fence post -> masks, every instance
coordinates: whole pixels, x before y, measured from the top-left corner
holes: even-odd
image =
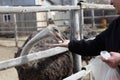
[[[83,33],[84,21],[84,11],[81,4],[80,3],[84,1],[80,1],[78,4],[80,7],[80,39],[83,39]]]
[[[73,22],[74,20],[74,25],[71,27],[74,27],[74,33],[73,31],[74,35],[71,35],[74,37],[75,36],[76,39],[80,40],[80,30],[79,25],[80,27],[79,22],[80,22],[79,19],[79,11],[77,9],[73,15],[73,20],[74,18]],[[81,66],[81,56],[77,54],[73,54],[74,60],[74,73],[78,72],[79,70],[80,72]],[[73,0],[73,5],[77,6],[78,0]]]
[[[18,47],[18,34],[17,27],[16,14],[12,15],[14,16],[14,20],[15,30],[14,34],[15,36],[15,46]]]
[[[94,28],[96,28],[95,25],[95,20],[94,9],[91,10],[92,20],[92,28],[96,29]]]

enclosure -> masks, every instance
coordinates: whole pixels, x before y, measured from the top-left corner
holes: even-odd
[[[114,13],[112,13],[114,10],[115,9],[109,5],[93,5],[93,3],[90,7],[90,4],[83,3],[82,5],[83,5],[82,7],[78,6],[60,6],[42,7],[38,6],[32,7],[11,7],[5,7],[4,5],[4,11],[2,6],[1,8],[0,6],[0,12],[3,17],[7,20],[9,20],[10,17],[12,17],[12,21],[4,23],[5,24],[1,23],[0,30],[1,36],[0,43],[1,47],[1,61],[13,58],[14,53],[16,52],[18,47],[22,47],[21,46],[28,37],[31,34],[35,31],[40,30],[48,25],[48,22],[47,22],[49,18],[53,18],[54,22],[55,20],[55,25],[59,26],[60,31],[64,33],[65,30],[69,28],[75,29],[72,27],[76,27],[77,30],[72,31],[74,32],[75,31],[79,32],[74,34],[77,35],[77,38],[80,39],[81,35],[85,35],[84,34],[82,30],[84,26],[88,26],[89,27],[93,29],[91,30],[98,31],[98,32],[104,29],[100,27],[104,25],[105,24],[101,24],[101,20],[105,18],[108,22],[105,26],[108,26],[109,22],[114,19],[114,18],[118,16]],[[14,68],[6,70],[5,69],[5,74],[6,76],[7,74],[9,79],[13,80],[17,80],[17,74]],[[3,74],[4,71],[1,71],[1,75],[3,75],[3,79],[0,80],[9,80],[4,78],[5,78]],[[29,16],[31,16],[34,18],[29,18],[28,15],[28,13],[32,13],[33,14],[29,14]],[[6,73],[10,72],[12,71],[14,75]],[[13,79],[11,77],[9,78],[9,75],[14,76],[13,77]],[[101,14],[97,15],[96,14],[98,13],[101,12]],[[99,10],[95,7],[98,6],[99,8]],[[27,18],[21,21],[22,18]],[[49,17],[47,16],[51,14],[51,16]],[[41,19],[41,16],[45,16],[43,17]],[[70,38],[70,35],[68,35],[69,37],[67,38]],[[83,14],[83,10],[84,12],[84,17]],[[109,8],[110,10],[110,12],[109,13]],[[87,13],[90,12],[90,14]],[[79,21],[79,17],[80,19],[80,21]],[[2,51],[4,49],[6,50]],[[80,31],[79,28],[81,29]],[[111,10],[113,10],[112,12]],[[9,11],[9,15],[8,13]],[[78,26],[80,25],[80,27]],[[69,31],[68,33],[70,33]],[[5,55],[5,59],[4,57]],[[14,73],[13,71],[14,69]],[[107,7],[104,7],[105,6]],[[11,15],[13,16],[10,16]],[[79,16],[80,15],[82,16]],[[42,19],[44,20],[41,20]],[[82,34],[79,34],[80,33]],[[9,55],[6,55],[7,54]]]

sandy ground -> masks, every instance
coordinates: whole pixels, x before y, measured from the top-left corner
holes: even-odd
[[[17,50],[18,49],[14,47],[10,47],[0,46],[0,61],[1,61],[13,58],[14,54]],[[9,69],[5,69],[7,70],[0,71],[0,80],[18,80],[18,76],[16,71],[15,68],[11,68]]]
[[[13,39],[11,38],[12,39],[8,38],[4,39],[6,38],[0,38],[0,61],[6,60],[14,58],[15,51],[16,53],[17,51],[17,47],[15,47],[15,42],[13,37]],[[11,68],[9,69],[8,69],[0,71],[0,80],[18,80],[18,76],[15,68]],[[24,42],[19,42],[19,45],[20,47],[23,43]]]

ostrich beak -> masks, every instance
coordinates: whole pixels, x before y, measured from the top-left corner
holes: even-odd
[[[58,32],[55,33],[55,34],[57,38],[63,42],[64,42],[64,40],[60,33]]]

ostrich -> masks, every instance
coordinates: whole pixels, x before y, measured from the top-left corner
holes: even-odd
[[[68,51],[69,52],[64,52],[64,53],[47,58],[33,61],[28,63],[29,64],[20,65],[22,66],[17,66],[15,67],[18,73],[19,80],[61,80],[66,77],[70,76],[73,72],[73,59],[72,54]],[[49,23],[48,27],[44,29],[39,32],[35,32],[34,34],[30,35],[30,36],[25,42],[23,46],[19,49],[15,55],[15,57],[24,56],[22,55],[32,54],[32,53],[44,50],[51,48],[51,47],[46,46],[46,44],[53,43],[58,43],[59,41],[63,41],[64,39],[61,35],[57,27],[54,23],[53,20],[49,19]]]

